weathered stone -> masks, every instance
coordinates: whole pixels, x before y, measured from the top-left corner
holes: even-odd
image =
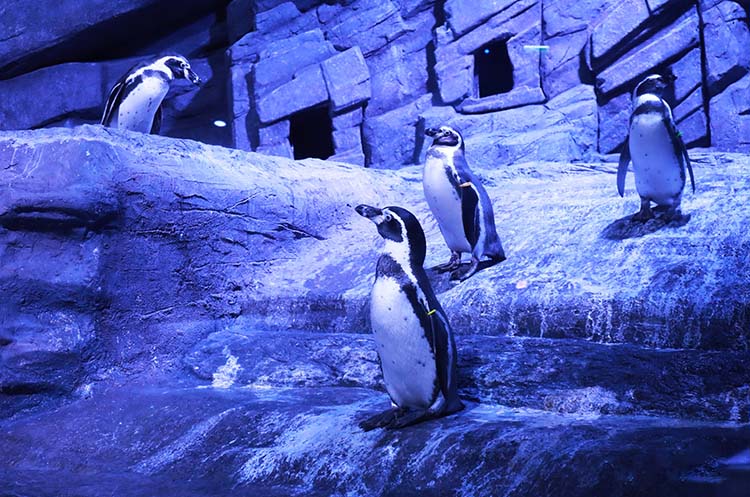
[[[364,116],[363,107],[357,107],[351,110],[347,110],[342,113],[332,115],[332,122],[334,130],[338,130],[345,129],[360,125],[362,123]]]
[[[407,32],[407,27],[398,9],[391,0],[356,0],[349,6],[344,6],[324,4],[317,9],[318,17],[327,34],[327,38],[339,49],[345,49],[359,46],[365,57],[372,54]]]
[[[739,5],[732,1],[713,2],[705,1],[700,4],[703,24],[703,34],[705,41],[705,50],[706,78],[709,94],[715,95],[750,71],[750,28],[748,24],[748,13]]]
[[[597,77],[597,88],[605,95],[609,96],[616,93],[628,85],[632,86],[661,63],[698,45],[699,37],[699,20],[695,9],[693,7],[670,26],[666,28],[643,45],[636,47],[612,65],[603,70]],[[622,6],[629,5],[623,2]]]
[[[448,24],[456,36],[461,36],[470,30],[496,14],[510,8],[517,0],[466,1],[456,0],[447,0],[443,7]]]
[[[703,106],[693,112],[683,117],[677,122],[677,126],[683,140],[688,147],[701,146],[708,146],[708,123]]]
[[[396,42],[386,49],[368,58],[367,63],[371,77],[370,82],[372,97],[368,103],[367,110],[368,115],[378,115],[406,104],[428,93],[427,83],[429,78],[428,67],[425,62],[428,58],[426,47],[427,41],[417,52],[409,52],[406,47]]]
[[[347,129],[333,131],[333,139],[335,151],[337,153],[341,153],[353,149],[362,151],[361,132],[360,127],[353,127]]]
[[[598,125],[599,129],[598,138],[598,148],[599,152],[604,154],[613,153],[620,153],[622,145],[628,134],[628,129],[631,110],[631,94],[627,92],[614,97],[605,104],[598,107]]]
[[[516,87],[511,92],[482,98],[469,98],[464,100],[457,107],[458,111],[464,113],[483,113],[513,108],[525,105],[542,103],[547,100],[542,88]]]
[[[591,47],[593,59],[595,65],[611,51],[624,42],[622,41],[637,32],[648,19],[650,14],[645,0],[632,0],[617,3],[613,9],[594,26],[591,35]]]
[[[310,66],[315,65],[332,56],[336,53],[331,44],[326,40],[322,31],[316,29],[288,39],[283,39],[273,43],[266,44],[260,52],[260,59],[254,67],[254,83],[255,95],[261,96],[288,82],[296,73]]]
[[[426,95],[415,102],[376,117],[366,119],[363,125],[363,135],[370,151],[369,158],[371,165],[383,168],[397,168],[407,164],[412,164],[416,162],[418,156],[416,148],[416,128],[420,115],[432,105],[431,95]]]
[[[587,32],[584,30],[546,40],[542,43],[550,48],[540,54],[541,64],[540,78],[546,97],[552,98],[569,89],[581,84],[581,53],[588,37]]]
[[[670,69],[672,74],[676,78],[673,83],[674,87],[674,96],[676,102],[681,102],[698,88],[702,84],[701,63],[701,57],[700,48],[697,48],[687,53],[686,55],[672,65]]]
[[[315,65],[304,69],[295,75],[293,79],[287,83],[278,87],[268,94],[260,98],[257,103],[257,112],[261,123],[270,123],[279,119],[289,116],[298,111],[306,109],[322,103],[328,100],[328,94],[320,65]]]
[[[337,162],[356,165],[359,166],[366,166],[366,158],[361,148],[353,148],[348,150],[337,153],[327,159],[328,160],[333,162]]]
[[[435,67],[441,101],[445,103],[450,103],[458,101],[473,93],[474,79],[474,60],[472,56],[464,56],[454,60],[442,61],[438,62]]]
[[[334,112],[360,104],[364,104],[371,96],[369,71],[359,47],[353,47],[322,62],[321,66],[331,103],[331,110]]]
[[[282,120],[269,126],[261,127],[259,130],[259,142],[261,145],[282,144],[288,141],[290,129],[290,122],[287,120]]]
[[[178,9],[167,8],[163,0],[120,0],[106,1],[92,0],[83,3],[37,3],[33,9],[28,8],[28,4],[21,0],[5,0],[0,7],[0,18],[4,19],[0,26],[0,79],[9,78],[44,67],[72,61],[97,60],[106,59],[113,50],[122,53],[120,49],[122,45],[132,44],[133,26],[138,25],[148,42],[148,37],[164,36],[182,26],[189,21],[210,13],[215,7],[216,2],[212,0],[185,0]]]
[[[717,96],[712,97],[709,104],[711,136],[711,144],[719,149],[730,150],[750,151],[750,101],[748,97],[750,93],[750,75],[745,75],[742,79],[732,84]]]
[[[284,141],[286,142],[282,142],[265,145],[259,145],[255,151],[262,154],[290,159],[293,159],[294,155],[293,149],[288,141]]]

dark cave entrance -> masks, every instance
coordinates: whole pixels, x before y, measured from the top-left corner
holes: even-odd
[[[290,142],[294,152],[294,159],[316,158],[326,159],[334,154],[333,133],[333,125],[326,106],[321,106],[297,112],[290,117]]]
[[[476,93],[480,98],[509,92],[513,87],[514,83],[513,78],[513,66],[509,56],[507,45],[507,40],[495,40],[484,45],[474,52],[474,69]]]

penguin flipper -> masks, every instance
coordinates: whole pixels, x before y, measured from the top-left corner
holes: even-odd
[[[671,114],[668,110],[663,117],[664,123],[667,129],[676,155],[678,159],[688,171],[690,177],[693,194],[695,191],[694,176],[686,145],[683,140],[681,134],[677,129]]]
[[[617,186],[619,195],[622,197],[624,196],[625,181],[627,173],[628,165],[631,159],[629,147],[629,135],[627,135],[621,150],[617,173]]]
[[[432,332],[432,345],[436,363],[438,385],[440,392],[436,401],[429,411],[435,418],[459,411],[464,407],[457,394],[456,348],[451,335],[450,326],[444,312],[434,297],[434,312],[429,311],[427,316],[430,321]]]
[[[462,217],[464,232],[467,240],[473,249],[478,241],[481,227],[479,218],[480,214],[478,207],[479,201],[479,196],[472,182],[468,182],[461,185],[461,197]]]
[[[126,78],[122,77],[111,89],[109,94],[100,123],[101,125],[109,126],[112,120],[115,111],[120,105],[124,91]]]
[[[156,110],[153,120],[151,129],[149,134],[159,134],[161,126],[162,120],[162,105],[159,105]]]

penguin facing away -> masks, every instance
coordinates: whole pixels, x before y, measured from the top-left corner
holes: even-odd
[[[196,85],[200,84],[200,77],[192,70],[188,60],[179,55],[166,55],[149,62],[142,63],[135,66],[116,82],[110,91],[101,121],[102,125],[146,133],[158,133],[161,125],[161,104],[170,87],[170,83],[176,78],[184,78]]]
[[[451,279],[465,280],[477,271],[480,260],[486,256],[495,264],[505,260],[504,250],[496,231],[492,204],[486,191],[479,180],[470,169],[465,158],[465,147],[463,138],[460,132],[448,126],[427,129],[424,133],[434,139],[427,152],[423,173],[423,188],[428,205],[436,219],[441,232],[451,252],[451,257],[448,263],[438,266],[438,271],[453,271]],[[461,255],[464,251],[471,254],[471,263],[467,271],[462,275],[457,270],[461,263]]]
[[[382,208],[360,205],[355,210],[376,224],[379,233],[385,240],[384,250],[377,262],[376,276],[371,295],[371,324],[386,389],[392,401],[392,408],[361,421],[359,425],[365,432],[380,427],[392,429],[405,427],[425,420],[441,417],[462,410],[463,405],[457,394],[456,348],[451,327],[443,310],[436,298],[423,267],[426,250],[425,235],[418,220],[408,210],[393,206]]]
[[[618,166],[617,179],[618,194],[623,197],[628,164],[632,160],[634,170],[636,189],[641,199],[641,209],[631,219],[638,221],[646,221],[655,217],[650,202],[667,207],[665,218],[670,220],[679,215],[679,209],[686,180],[685,169],[689,174],[693,192],[695,192],[694,175],[686,147],[676,127],[670,107],[663,97],[668,84],[662,76],[653,74],[642,80],[636,87],[633,93],[633,110],[630,119],[628,134],[622,149]]]

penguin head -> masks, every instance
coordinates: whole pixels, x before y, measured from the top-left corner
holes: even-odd
[[[437,128],[429,128],[425,130],[425,134],[433,138],[433,145],[440,145],[463,149],[464,149],[464,141],[461,133],[453,127],[443,125]]]
[[[664,77],[658,74],[652,74],[643,79],[636,87],[633,93],[633,99],[645,94],[652,94],[657,96],[662,99],[669,83],[675,79]]]
[[[426,251],[426,239],[422,228],[416,217],[409,211],[397,206],[388,206],[381,209],[362,204],[355,208],[356,212],[374,222],[380,235],[386,240],[386,252],[396,253],[408,251],[409,258],[415,267],[423,267]]]
[[[162,58],[164,64],[171,72],[174,78],[182,78],[186,79],[192,83],[198,85],[201,81],[198,75],[192,70],[190,65],[186,58],[179,55],[169,55]]]

